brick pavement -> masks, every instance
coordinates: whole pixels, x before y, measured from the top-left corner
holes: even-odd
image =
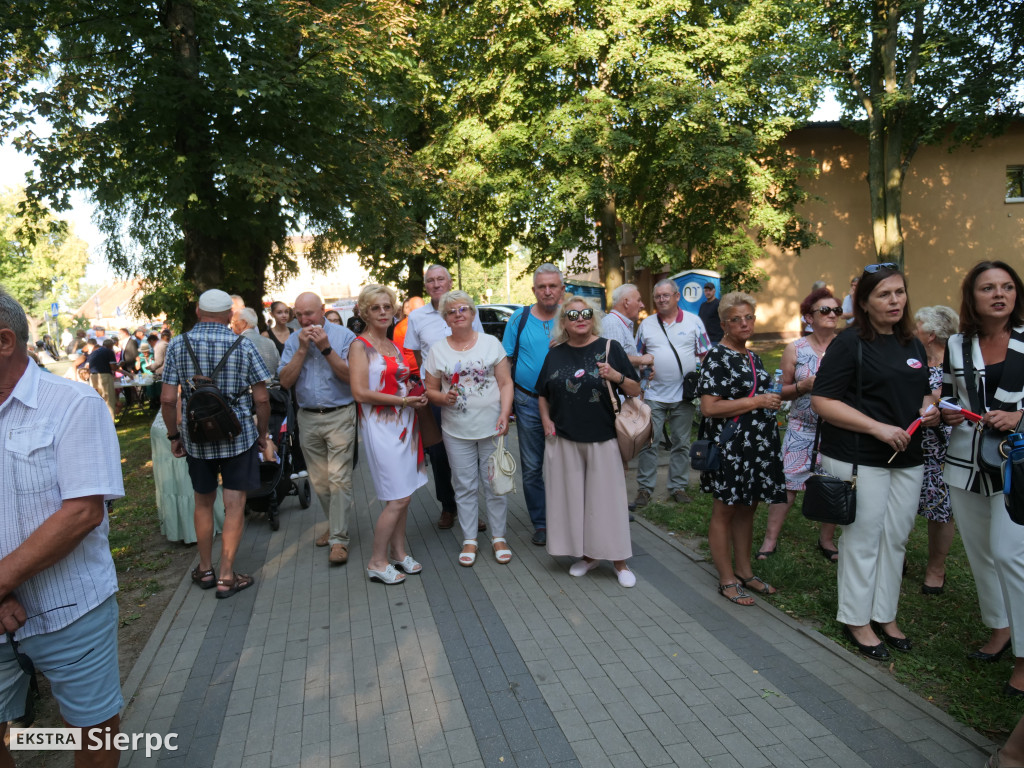
[[[364,568],[375,516],[380,509],[364,466],[355,477],[356,510],[349,565],[333,569],[312,542],[324,523],[316,504],[304,511],[289,499],[274,534],[256,517],[247,528],[237,567],[256,576],[257,586],[225,601],[191,586],[186,575],[126,684],[125,732],[178,733],[177,748],[150,759],[126,752],[121,765],[202,768],[386,766],[659,766],[873,766],[980,766],[993,745],[899,685],[881,670],[760,601],[755,609],[734,606],[717,595],[711,566],[661,532],[640,523],[632,526],[637,588],[621,589],[607,563],[579,580],[569,576],[567,558],[552,558],[529,542],[531,531],[521,495],[512,498],[508,539],[515,557],[507,567],[494,562],[484,533],[475,568],[458,567],[459,534],[436,529],[437,505],[428,487],[413,497],[408,528],[410,550],[424,565],[423,574],[393,588],[367,581]]]

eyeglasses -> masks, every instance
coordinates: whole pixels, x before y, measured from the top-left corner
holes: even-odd
[[[899,267],[896,263],[888,262],[882,262],[884,263],[873,264],[865,266],[864,273],[873,274],[883,270],[892,271],[899,271]]]
[[[446,316],[461,315],[469,311],[470,310],[469,306],[461,305],[460,306],[454,307],[446,311]]]
[[[735,316],[727,319],[727,322],[731,324],[736,324],[745,322],[748,323],[752,323],[755,319],[755,315],[751,314],[748,314],[740,316]]]
[[[827,316],[831,314],[837,316],[841,315],[843,311],[841,307],[819,307],[819,308],[811,310],[812,314],[816,312],[823,316]]]
[[[674,298],[677,294],[663,294],[661,295],[654,295],[653,298],[654,302],[668,301]]]
[[[562,314],[566,318],[571,322],[575,322],[581,319],[585,320],[589,320],[593,318],[594,314],[593,310],[589,308],[581,310],[568,310]]]

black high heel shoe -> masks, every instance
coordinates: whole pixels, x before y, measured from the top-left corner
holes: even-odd
[[[1007,650],[1011,648],[1012,639],[1008,639],[1003,647],[998,651],[994,653],[987,653],[980,650],[976,650],[966,655],[969,659],[983,662],[992,663],[998,662]]]
[[[912,642],[908,637],[898,638],[886,633],[880,624],[873,622],[873,626],[877,634],[883,639],[885,643],[897,650],[903,652],[908,652],[912,650],[913,646]]]
[[[890,655],[883,642],[873,646],[860,644],[855,638],[848,625],[844,625],[843,630],[849,641],[855,645],[860,653],[873,660],[878,661],[885,661],[890,659]]]

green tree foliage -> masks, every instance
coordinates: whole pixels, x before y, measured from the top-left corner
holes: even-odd
[[[0,282],[25,309],[29,315],[38,318],[49,315],[52,302],[67,303],[78,295],[80,282],[85,275],[88,259],[87,244],[71,232],[66,222],[60,221],[47,214],[27,216],[23,208],[25,192],[8,190],[0,195],[0,224],[2,231],[0,238]]]
[[[800,19],[810,14],[801,2],[699,2],[614,0],[571,2],[561,0],[527,3],[500,1],[444,9],[451,33],[436,51],[443,101],[435,139],[419,155],[439,183],[439,229],[455,233],[445,239],[488,264],[503,259],[505,247],[516,238],[529,250],[533,263],[558,260],[564,252],[599,253],[603,276],[610,291],[622,279],[620,255],[621,225],[630,228],[645,264],[676,268],[694,266],[721,268],[732,285],[757,282],[751,264],[765,238],[795,249],[812,241],[793,211],[803,197],[796,185],[795,159],[781,155],[777,141],[808,115],[816,83],[801,63],[807,35]]]
[[[7,130],[21,126],[15,143],[37,158],[38,172],[29,176],[29,196],[66,208],[70,189],[90,189],[97,205],[110,263],[122,273],[145,275],[154,294],[148,299],[173,315],[186,316],[186,302],[210,286],[240,293],[252,306],[261,303],[266,272],[287,273],[295,267],[286,244],[290,232],[305,231],[313,235],[312,262],[326,265],[341,246],[354,244],[353,211],[374,210],[391,224],[391,236],[397,243],[415,234],[386,212],[393,204],[394,179],[403,173],[401,153],[378,119],[379,105],[388,102],[395,69],[409,69],[406,7],[398,0],[329,0],[313,3],[296,0],[170,0],[162,2],[53,0],[17,3],[0,39],[21,102],[4,104]],[[35,117],[45,117],[51,129],[44,133],[31,128]]]
[[[825,26],[831,45],[829,68],[837,74],[834,81],[852,125],[867,135],[869,147],[869,188],[875,249],[880,261],[904,262],[901,216],[903,183],[914,155],[922,145],[949,141],[954,146],[996,132],[1023,107],[1020,62],[1024,37],[1024,4],[1013,0],[829,0],[824,4]]]

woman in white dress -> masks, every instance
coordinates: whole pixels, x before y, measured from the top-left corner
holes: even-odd
[[[426,395],[409,396],[409,372],[401,352],[387,337],[397,303],[395,293],[386,286],[370,284],[361,291],[358,301],[361,316],[368,325],[349,349],[350,384],[354,397],[360,405],[360,433],[365,455],[378,497],[385,505],[375,527],[372,551],[367,567],[368,578],[387,584],[401,583],[407,574],[419,573],[423,567],[405,551],[406,518],[412,493],[427,482],[423,466],[423,453],[414,409],[427,405]]]
[[[487,460],[495,448],[493,438],[508,432],[514,392],[509,363],[501,343],[495,337],[475,331],[472,326],[476,309],[469,295],[462,291],[449,291],[440,298],[438,310],[451,330],[451,335],[431,345],[424,367],[426,392],[432,403],[442,409],[442,434],[451,467],[458,512],[457,518],[463,530],[463,546],[457,562],[470,568],[476,561],[479,511],[477,501],[478,483],[484,488],[495,559],[504,565],[513,558],[505,537],[507,514],[507,499],[492,493],[487,475]]]

